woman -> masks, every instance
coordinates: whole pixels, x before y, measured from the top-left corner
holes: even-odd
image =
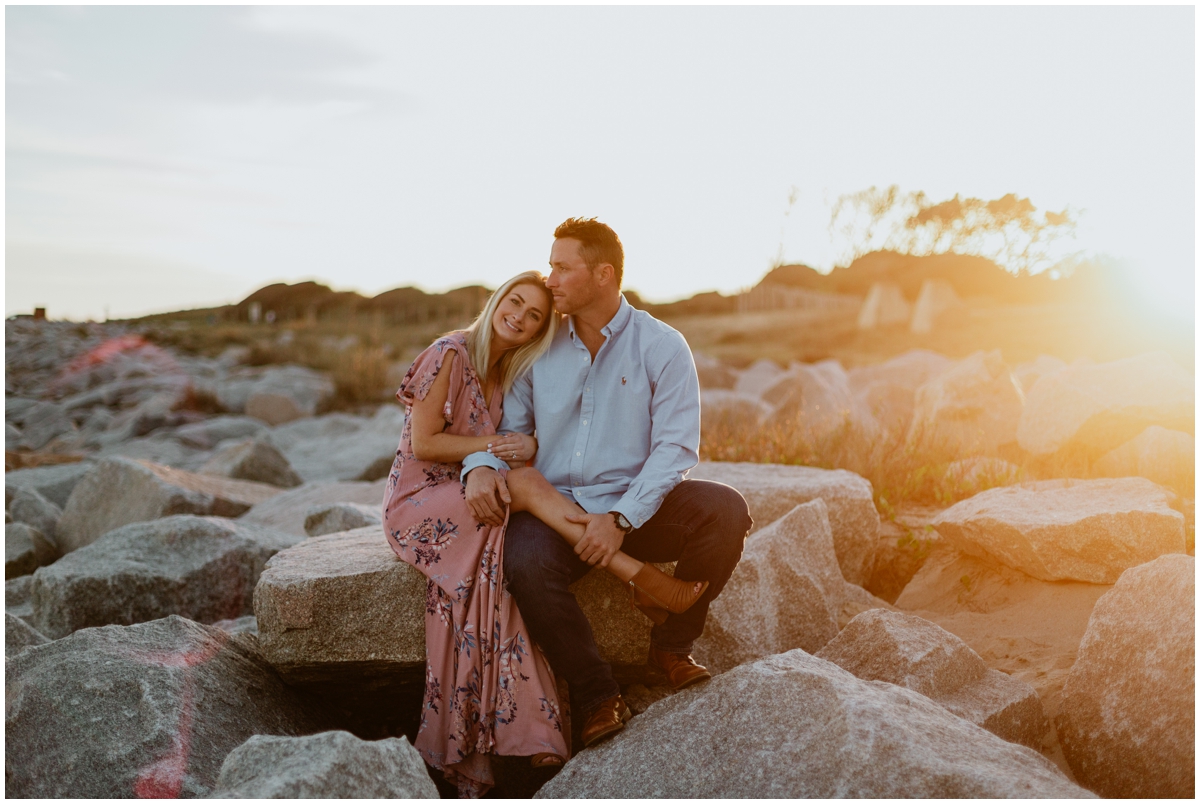
[[[505,526],[491,527],[477,520],[467,505],[459,474],[465,455],[488,449],[515,467],[533,459],[537,446],[534,437],[518,434],[497,437],[495,427],[500,420],[502,395],[548,348],[560,323],[541,274],[527,271],[509,280],[494,293],[469,329],[440,338],[415,360],[396,394],[409,411],[384,499],[384,529],[393,551],[428,576],[426,608],[427,675],[421,724],[415,746],[430,765],[441,769],[464,797],[483,795],[493,784],[489,755],[531,756],[535,767],[561,765],[567,753],[553,676],[542,654],[530,640],[515,604],[504,589],[500,570]],[[669,610],[682,611],[698,599],[708,584],[678,581],[622,553],[615,554],[608,569],[633,586],[636,605],[658,620]],[[511,472],[512,510],[530,510],[574,544],[583,536],[583,525],[567,520],[582,513],[530,467]]]

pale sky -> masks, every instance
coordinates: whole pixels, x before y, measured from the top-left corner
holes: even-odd
[[[554,226],[569,216],[597,216],[614,227],[627,248],[626,286],[662,302],[706,290],[735,291],[758,282],[777,253],[825,271],[837,264],[842,248],[827,232],[830,205],[839,194],[893,184],[942,200],[957,193],[990,199],[1014,191],[1043,209],[1084,211],[1073,250],[1123,259],[1164,311],[1195,318],[1195,24],[1193,7],[870,7],[672,7],[62,8],[9,6],[6,18],[6,315],[45,305],[51,318],[115,317],[236,301],[267,282],[312,279],[369,294],[408,284],[435,292],[474,282],[494,286],[523,269],[545,269]],[[798,190],[796,205],[784,216],[790,188]]]

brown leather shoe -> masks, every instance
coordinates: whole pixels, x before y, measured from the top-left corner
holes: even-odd
[[[658,650],[651,645],[649,653],[650,663],[665,672],[668,682],[673,689],[678,690],[711,679],[711,673],[704,667],[697,664],[690,655],[672,653]]]
[[[632,714],[620,694],[604,701],[589,717],[582,729],[581,739],[585,748],[612,736],[625,728],[624,724],[631,718]]]

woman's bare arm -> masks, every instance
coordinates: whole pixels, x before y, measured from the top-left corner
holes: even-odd
[[[429,391],[424,399],[414,401],[410,408],[410,415],[412,420],[411,443],[414,455],[418,460],[450,463],[462,461],[469,454],[486,450],[497,436],[461,436],[443,432],[446,422],[443,413],[449,390],[451,371],[455,370],[454,363],[458,356],[456,352],[450,352],[444,361]]]

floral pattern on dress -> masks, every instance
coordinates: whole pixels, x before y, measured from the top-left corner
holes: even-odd
[[[544,752],[567,755],[554,678],[544,657],[529,637],[518,609],[503,584],[502,563],[505,526],[494,527],[475,521],[466,504],[460,464],[418,461],[412,452],[410,416],[404,427],[388,481],[384,505],[384,527],[391,550],[427,576],[425,627],[427,652],[426,685],[419,730],[414,745],[430,765],[441,769],[463,797],[480,797],[494,784],[488,758],[493,754],[524,756]],[[462,333],[441,338],[419,356],[405,376],[396,397],[407,406],[427,395],[448,353],[457,353],[445,410],[446,432],[458,435],[492,435],[501,414],[498,394],[489,407],[467,355]]]

